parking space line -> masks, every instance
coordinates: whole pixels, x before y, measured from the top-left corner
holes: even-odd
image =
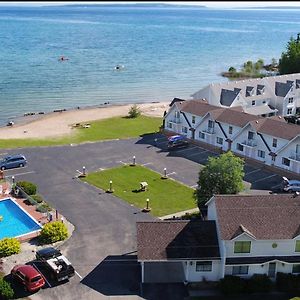
[[[81,279],[84,278],[76,271],[75,270],[76,275]]]
[[[0,155],[7,155],[9,153],[0,153]]]
[[[118,161],[124,165],[126,165],[128,164],[122,161]]]
[[[179,153],[184,151],[196,149],[198,147],[193,147],[191,148],[187,148],[180,150],[176,151],[176,153]]]
[[[271,187],[271,189],[274,189],[281,186],[281,182],[280,184],[278,184],[274,186]]]
[[[51,287],[52,287],[50,283],[48,281],[44,275],[43,276],[45,280],[51,289]],[[33,266],[39,271],[39,273],[43,274],[35,264],[33,262]]]
[[[163,144],[167,144],[168,142],[169,141],[164,141],[162,142],[157,142],[157,145]]]
[[[176,172],[173,172],[166,174],[167,176],[171,175],[176,174]]]
[[[257,180],[252,183],[254,183],[266,180],[267,179],[271,178],[275,176],[278,176],[278,174],[275,174],[268,176],[264,178]]]
[[[202,154],[207,152],[210,150],[203,150],[205,151],[194,153],[195,154],[191,154],[188,156],[193,156]]]
[[[154,163],[149,162],[147,163],[142,164],[142,166],[144,166],[149,165]]]
[[[263,170],[261,169],[258,169],[251,171],[245,174],[246,177],[247,175]]]
[[[30,171],[26,172],[20,173],[9,175],[4,176],[6,177],[18,176],[22,175],[31,174],[36,172],[34,171]]]
[[[195,188],[199,185],[197,184],[190,186],[191,188]]]

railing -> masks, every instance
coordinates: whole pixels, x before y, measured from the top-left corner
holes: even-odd
[[[298,153],[294,151],[292,151],[289,157],[291,159],[298,161],[300,161],[300,153]]]
[[[180,118],[176,118],[169,120],[169,122],[178,124],[182,123]]]
[[[204,130],[202,131],[209,134],[214,134],[215,133],[215,129],[211,127],[209,127]]]
[[[248,139],[244,141],[243,140],[242,144],[248,146],[253,147],[257,146],[257,141],[253,139]]]

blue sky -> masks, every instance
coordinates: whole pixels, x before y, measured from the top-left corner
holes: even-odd
[[[141,2],[150,3],[166,3],[171,4],[200,5],[204,5],[208,7],[215,8],[231,8],[235,7],[237,8],[250,7],[273,6],[300,6],[300,1],[250,1],[200,1],[193,2],[191,1],[172,1],[168,2],[162,1],[124,1],[120,2],[116,1],[105,1],[101,2],[93,1],[67,1],[69,2],[64,1],[60,2],[52,1],[53,2],[47,1],[42,2],[18,1],[12,2],[0,2],[0,6],[33,6],[53,5],[76,4],[106,4],[115,3],[113,4],[120,3],[124,4],[127,3],[143,3]]]

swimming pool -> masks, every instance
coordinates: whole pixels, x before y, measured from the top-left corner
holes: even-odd
[[[42,227],[21,208],[12,200],[10,198],[0,201],[0,216],[2,216],[2,221],[0,221],[0,239],[7,237],[15,237],[30,233],[34,231],[40,230]]]

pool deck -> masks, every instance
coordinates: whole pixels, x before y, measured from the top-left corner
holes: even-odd
[[[45,224],[50,222],[48,218],[46,213],[43,213],[36,211],[36,206],[34,205],[29,205],[26,203],[24,198],[15,198],[10,195],[0,194],[0,201],[8,198],[12,199],[21,207],[34,219],[41,225],[43,226]],[[39,231],[37,232],[33,232],[23,235],[17,238],[21,241],[19,242],[24,242],[36,237],[39,235]],[[60,220],[62,216],[58,213],[58,220]],[[3,187],[4,192],[6,188],[5,186],[4,186]],[[55,217],[52,221],[56,221]]]

